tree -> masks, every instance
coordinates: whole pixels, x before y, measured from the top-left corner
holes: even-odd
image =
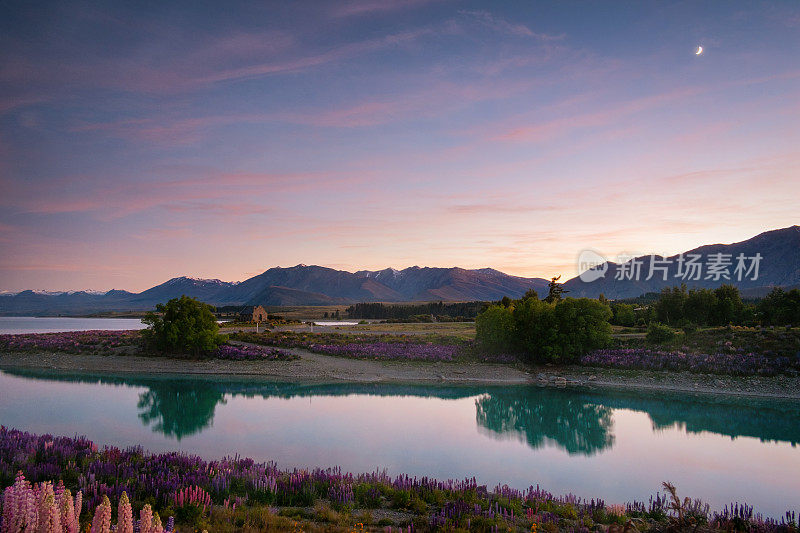
[[[596,300],[585,298],[567,298],[556,305],[554,309],[558,326],[558,338],[557,345],[560,350],[560,357],[564,362],[574,361],[586,352],[606,346],[611,340],[611,326],[609,322],[612,315],[610,308]]]
[[[490,351],[497,352],[507,351],[513,349],[514,333],[514,320],[511,308],[500,305],[493,305],[480,314],[476,319],[476,337],[483,346]]]
[[[514,339],[517,349],[522,350],[535,361],[546,361],[558,359],[558,349],[557,345],[558,333],[558,326],[554,311],[555,304],[533,299],[526,299],[516,304],[513,309],[514,327]]]
[[[800,290],[794,289],[787,291],[778,287],[772,290],[767,296],[758,303],[757,308],[762,324],[767,325],[775,325],[782,326],[791,324],[796,325],[800,324]]]
[[[546,302],[551,303],[557,302],[562,300],[564,293],[570,291],[565,291],[562,284],[558,283],[559,278],[560,279],[561,275],[552,278],[548,285],[548,295],[545,299]]]
[[[655,312],[657,321],[672,325],[677,325],[684,317],[684,306],[687,299],[686,285],[684,284],[679,287],[676,286],[663,288],[659,299],[655,306]]]
[[[732,323],[738,323],[740,317],[744,306],[740,296],[738,288],[732,285],[724,284],[713,291],[716,298],[716,304],[713,310],[712,317],[713,322],[717,325],[726,325]]]
[[[149,327],[143,331],[143,336],[148,345],[163,352],[176,352],[190,354],[195,356],[215,350],[226,338],[218,334],[219,327],[209,305],[184,295],[179,298],[173,299],[165,304],[158,304],[156,308],[157,313],[149,312],[141,321]]]
[[[709,289],[691,289],[684,304],[684,316],[686,320],[692,323],[705,326],[710,324],[712,315],[717,304],[717,297],[713,291]]]
[[[533,289],[528,289],[524,294],[521,299],[523,300],[531,298],[538,300],[539,298],[538,293]]]
[[[633,305],[621,303],[616,303],[610,306],[613,314],[611,322],[614,324],[622,326],[631,327],[635,325],[636,319],[635,309]]]

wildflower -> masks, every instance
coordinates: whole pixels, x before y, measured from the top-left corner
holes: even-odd
[[[103,496],[102,503],[95,509],[95,513],[91,527],[91,533],[110,533],[111,519],[111,505],[107,496]]]

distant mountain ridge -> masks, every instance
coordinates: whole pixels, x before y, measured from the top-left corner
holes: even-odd
[[[275,267],[242,282],[227,282],[216,279],[201,279],[186,277],[177,277],[139,293],[115,290],[102,294],[91,294],[82,291],[47,294],[25,291],[15,294],[0,294],[0,314],[8,315],[29,314],[83,314],[108,311],[138,311],[151,309],[157,304],[182,295],[190,296],[214,305],[328,305],[366,302],[457,301],[497,300],[507,295],[516,298],[532,289],[543,295],[546,291],[548,280],[513,276],[491,269],[469,270],[456,267],[448,268],[412,267],[401,270],[388,269],[353,273],[320,266],[297,265],[289,268]]]
[[[320,266],[301,265],[287,268],[275,267],[242,282],[227,282],[216,279],[178,277],[139,293],[115,290],[102,294],[84,291],[44,294],[28,290],[16,294],[0,293],[0,315],[38,314],[83,314],[107,311],[141,311],[185,294],[214,305],[328,305],[364,302],[461,301],[496,301],[505,296],[516,299],[532,288],[542,297],[547,293],[548,280],[513,276],[491,268],[469,270],[457,267],[437,268],[415,266],[400,270],[390,268],[374,271],[364,270],[353,273]],[[628,279],[617,274],[630,269],[631,264],[605,263],[606,275],[588,283],[577,277],[563,283],[570,296],[595,298],[602,294],[611,299],[636,297],[649,292],[658,292],[664,287],[686,283],[688,287],[716,287],[724,283],[733,283],[747,296],[759,296],[776,286],[791,287],[800,285],[800,225],[766,232],[739,243],[707,245],[685,252],[685,256],[696,254],[707,260],[710,255],[719,254],[730,256],[729,279],[683,279],[678,274],[677,255],[666,258],[670,264],[665,281],[660,272],[648,280],[652,256],[636,257],[641,273],[638,279]],[[750,257],[761,254],[758,279],[738,279],[732,274],[738,254]],[[665,259],[655,255],[657,262]]]
[[[576,277],[566,282],[564,288],[570,291],[567,296],[596,298],[601,294],[610,299],[620,299],[636,297],[649,292],[660,292],[663,288],[685,283],[688,288],[715,288],[726,282],[737,286],[744,295],[753,297],[762,296],[773,287],[792,287],[800,285],[800,226],[796,226],[764,232],[752,238],[737,243],[707,245],[665,258],[660,256],[641,256],[621,264],[607,262],[607,270],[604,276],[594,281],[588,282]],[[703,267],[697,280],[694,276],[682,276],[679,258],[682,254],[684,261],[682,273],[687,273],[685,260],[692,256],[700,256]],[[708,263],[721,253],[721,259],[731,263],[723,268],[729,279],[711,274],[708,269]],[[740,255],[746,259],[745,266],[750,267],[753,258],[758,255],[758,275],[753,279],[753,273],[736,273],[737,259]],[[634,265],[631,261],[638,263],[640,274],[637,279],[627,279]],[[666,268],[666,280],[664,280],[664,272],[659,267]],[[648,280],[651,269],[653,265],[653,276]]]

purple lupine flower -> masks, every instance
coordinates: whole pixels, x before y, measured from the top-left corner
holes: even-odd
[[[787,357],[769,356],[753,353],[742,354],[738,353],[699,354],[638,348],[600,349],[580,357],[581,365],[654,370],[689,371],[688,372],[739,375],[775,375],[785,373],[795,373],[800,371],[800,361],[793,361]]]

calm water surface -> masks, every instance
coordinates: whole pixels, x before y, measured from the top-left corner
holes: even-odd
[[[450,478],[475,477],[491,487],[500,482],[522,489],[536,483],[551,491],[621,503],[654,494],[665,479],[675,483],[681,496],[701,497],[717,509],[732,501],[748,501],[766,515],[777,516],[797,507],[800,488],[800,406],[797,402],[723,399],[683,394],[642,394],[528,387],[451,387],[380,385],[303,385],[214,378],[166,377],[119,377],[0,371],[0,423],[27,431],[70,435],[85,434],[97,443],[124,446],[140,444],[153,452],[179,449],[212,459],[236,453],[260,460],[276,460],[281,467],[339,466],[356,473],[385,467],[389,472]]]
[[[56,317],[0,317],[0,334],[46,333],[91,330],[137,330],[145,327],[139,318],[78,318]]]

